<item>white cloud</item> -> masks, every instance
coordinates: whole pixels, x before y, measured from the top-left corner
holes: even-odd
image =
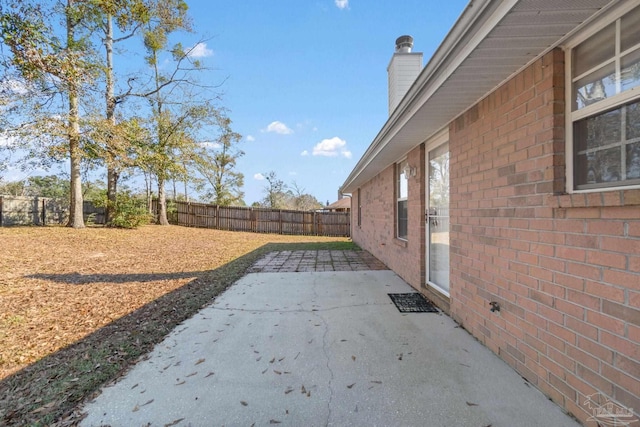
[[[257,174],[253,174],[255,175],[253,176],[255,180],[259,180],[260,181],[265,179],[264,175],[263,175],[260,173],[255,173]]]
[[[338,137],[334,137],[332,138],[323,140],[314,146],[313,151],[313,156],[320,156],[333,157],[342,156],[346,158],[352,158],[352,152],[346,148],[346,141]]]
[[[199,146],[205,148],[215,148],[213,149],[221,148],[221,144],[220,143],[208,141],[209,142],[202,142],[198,143]]]
[[[4,93],[8,92],[11,94],[20,95],[24,95],[28,94],[29,90],[28,86],[24,82],[20,80],[14,79],[7,79],[0,82],[0,92]]]
[[[265,131],[268,132],[272,132],[285,135],[286,134],[292,134],[294,130],[292,130],[283,123],[279,121],[274,121],[268,125]]]
[[[255,137],[251,135],[247,135],[246,140],[250,142],[254,142],[255,141]]]
[[[200,42],[188,50],[188,56],[192,58],[198,58],[209,57],[213,55],[213,50],[207,48],[206,43],[204,43]]]
[[[308,156],[309,154],[310,153],[306,150],[302,151],[300,155],[303,156]]]
[[[349,0],[335,0],[335,4],[340,10],[348,9],[349,5]]]

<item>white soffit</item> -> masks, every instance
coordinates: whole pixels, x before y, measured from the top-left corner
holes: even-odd
[[[353,170],[343,185],[342,192],[352,192],[441,129],[461,113],[475,104],[522,68],[553,48],[602,9],[616,2],[616,0],[528,0],[476,1],[472,0],[452,29],[432,59],[422,71],[415,82]]]

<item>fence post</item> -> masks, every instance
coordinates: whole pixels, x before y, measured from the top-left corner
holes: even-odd
[[[256,232],[257,228],[257,222],[255,210],[253,207],[250,207],[250,227],[252,232]]]
[[[46,202],[44,198],[42,200],[42,214],[41,216],[42,226],[45,226],[46,224]]]
[[[3,198],[4,197],[0,196],[0,227],[2,227],[3,223],[4,212],[3,211]]]

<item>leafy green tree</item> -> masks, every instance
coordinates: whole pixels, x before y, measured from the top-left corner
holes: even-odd
[[[168,49],[168,36],[172,33],[179,30],[190,30],[191,26],[187,14],[187,4],[181,0],[162,0],[155,3],[154,15],[144,29],[144,45],[147,53],[146,60],[153,73],[153,88],[145,95],[151,105],[155,131],[154,154],[151,158],[152,169],[157,179],[158,193],[158,223],[162,225],[168,225],[166,202],[166,191],[165,186],[171,174],[171,167],[176,165],[172,160],[173,154],[173,146],[182,139],[179,130],[181,120],[172,113],[167,107],[168,100],[165,98],[163,89],[176,87],[177,82],[176,73],[184,61],[188,60],[188,55],[179,44],[170,49],[174,60],[178,64],[172,75],[163,75],[160,65],[160,54]]]
[[[306,193],[304,188],[300,187],[295,181],[291,185],[291,189],[289,193],[290,199],[288,204],[291,209],[307,211],[314,210],[322,208],[322,203],[316,198],[310,194]]]
[[[0,195],[21,196],[25,196],[26,194],[27,185],[25,181],[12,181],[4,182],[0,181]]]
[[[201,153],[197,153],[193,161],[195,167],[208,183],[210,187],[202,195],[212,203],[219,206],[244,205],[242,188],[244,184],[244,175],[235,169],[237,164],[237,159],[244,155],[243,151],[236,147],[242,137],[231,129],[231,121],[227,116],[216,115],[216,121],[221,132],[214,144],[204,143],[200,146],[204,149]]]
[[[56,1],[16,0],[9,5],[3,3],[0,15],[0,38],[12,53],[6,60],[6,64],[14,67],[20,77],[27,83],[38,86],[38,94],[45,98],[32,110],[36,116],[51,106],[51,95],[62,94],[67,102],[66,113],[61,120],[54,120],[49,112],[47,122],[42,120],[29,126],[29,130],[41,134],[55,134],[66,142],[64,148],[70,163],[70,213],[68,227],[83,228],[81,166],[82,156],[79,103],[82,90],[85,84],[93,79],[96,68],[87,34],[82,24],[85,15],[87,2],[78,0],[66,0],[65,4]],[[56,18],[61,18],[63,25],[58,27]]]
[[[276,209],[280,209],[301,210],[306,211],[322,208],[322,203],[313,196],[305,192],[305,189],[299,186],[295,181],[289,186],[279,179],[273,170],[265,175],[265,179],[268,184],[264,187],[265,197],[262,201],[256,203],[258,206]]]
[[[60,200],[69,197],[70,188],[68,179],[62,179],[55,175],[50,175],[48,176],[32,176],[28,178],[27,183],[29,195],[56,199]]]
[[[116,44],[124,41],[134,36],[142,26],[149,21],[151,12],[149,3],[141,0],[92,0],[92,20],[100,35],[105,54],[103,67],[105,80],[105,113],[104,120],[95,123],[94,141],[101,143],[101,155],[107,167],[107,203],[105,215],[106,222],[110,223],[116,201],[118,181],[123,169],[132,165],[129,155],[131,151],[131,141],[127,138],[128,134],[126,129],[118,123],[116,115],[116,107],[130,96],[133,89],[131,85],[133,78],[129,78],[127,89],[116,95],[116,78],[114,58],[114,48]],[[119,34],[115,36],[114,21]]]
[[[268,185],[264,186],[265,197],[262,202],[263,206],[273,209],[286,209],[286,200],[287,196],[286,192],[287,188],[286,184],[278,178],[275,171],[270,171],[264,175]]]

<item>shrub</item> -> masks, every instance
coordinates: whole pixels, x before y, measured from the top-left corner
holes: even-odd
[[[131,194],[130,190],[120,190],[117,195],[112,217],[109,224],[106,226],[121,228],[132,229],[150,223],[152,218],[147,209],[146,203],[145,199]],[[108,203],[105,192],[100,199],[92,201],[97,206],[106,207]]]
[[[151,216],[147,209],[146,202],[144,199],[133,196],[129,192],[121,191],[117,196],[115,211],[112,219],[109,225],[115,227],[132,229],[147,224],[151,221]]]

